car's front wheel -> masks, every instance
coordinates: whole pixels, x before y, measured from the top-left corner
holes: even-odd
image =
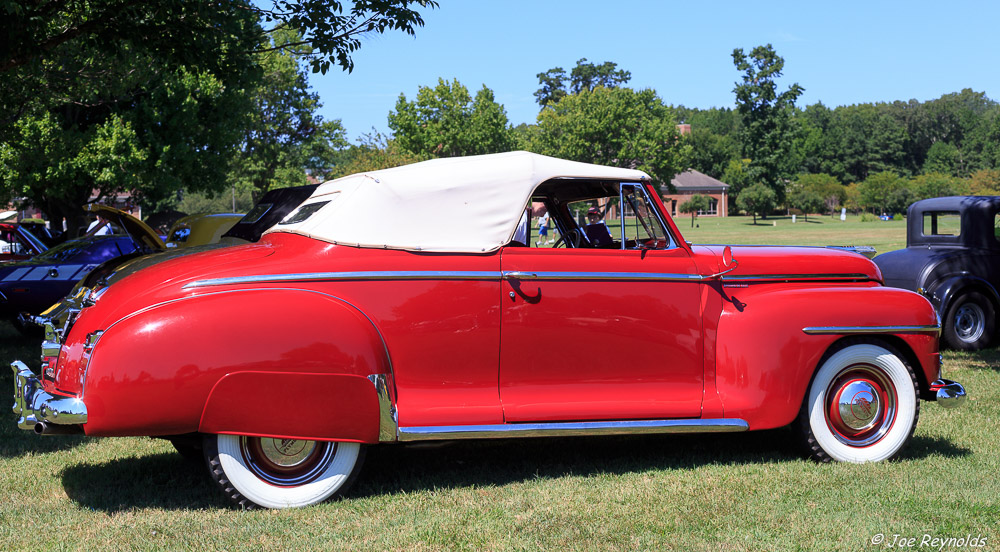
[[[943,322],[942,338],[951,348],[961,350],[978,350],[987,347],[991,340],[994,330],[994,309],[991,301],[981,294],[975,291],[963,294],[955,299],[949,307]]]
[[[364,447],[357,443],[335,442],[228,435],[207,435],[204,442],[205,457],[212,477],[228,497],[245,508],[286,508],[307,506],[321,502],[346,491],[360,471],[364,456]]]
[[[887,344],[852,340],[828,354],[816,373],[810,386],[795,427],[809,455],[817,461],[871,462],[890,459],[902,450],[913,434],[919,414],[918,390],[913,371],[902,356]]]

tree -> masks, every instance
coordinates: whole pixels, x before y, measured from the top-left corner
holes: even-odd
[[[795,183],[796,191],[804,191],[816,194],[820,199],[822,205],[814,208],[817,211],[825,207],[826,211],[830,212],[842,205],[847,199],[847,195],[844,187],[837,179],[830,175],[826,174],[800,174]]]
[[[566,72],[560,67],[557,67],[536,75],[539,80],[540,87],[534,94],[537,102],[541,108],[543,108],[558,101],[567,94],[565,87]]]
[[[782,75],[784,60],[776,54],[772,45],[755,47],[748,56],[742,49],[735,49],[732,55],[736,68],[744,73],[742,82],[736,83],[734,90],[743,125],[741,135],[743,157],[751,159],[750,169],[754,180],[763,183],[774,191],[780,203],[784,197],[783,179],[790,175],[794,167],[788,166],[793,138],[790,122],[791,111],[797,98],[805,90],[795,83],[779,95],[775,80]]]
[[[994,169],[983,169],[973,173],[969,179],[969,193],[976,195],[1000,195],[1000,170]]]
[[[611,88],[599,87],[591,91],[585,91],[567,96],[538,114],[538,132],[531,137],[530,149],[537,153],[589,163],[643,170],[651,175],[656,183],[669,188],[672,177],[686,168],[690,147],[681,140],[676,129],[673,113],[652,90],[637,91],[627,88]]]
[[[358,0],[345,14],[343,2],[305,2],[277,0],[269,8],[244,0],[217,2],[174,0],[96,0],[85,2],[0,0],[0,28],[5,36],[0,55],[0,200],[24,197],[42,209],[55,225],[66,216],[71,231],[82,222],[82,207],[97,189],[98,199],[131,191],[134,200],[149,205],[171,201],[179,189],[210,192],[226,186],[226,173],[250,108],[249,93],[262,74],[254,55],[301,46],[302,42],[262,43],[261,39],[289,28],[299,29],[316,50],[308,59],[314,70],[325,71],[334,62],[348,71],[354,66],[350,56],[360,45],[361,35],[397,30],[412,34],[423,22],[415,7],[436,8],[434,0]]]
[[[808,221],[808,214],[811,212],[818,212],[825,207],[826,204],[823,197],[815,191],[807,188],[798,190],[790,195],[788,201],[790,207],[796,208],[802,211],[805,220]]]
[[[407,101],[405,94],[400,94],[395,110],[388,115],[388,123],[397,144],[403,150],[415,154],[424,154],[436,157],[450,157],[494,153],[514,150],[516,142],[504,108],[496,102],[492,91],[484,85],[473,100],[466,87],[456,80],[449,82],[439,78],[437,87],[420,87],[415,101]]]
[[[742,191],[737,201],[738,208],[753,215],[753,222],[756,226],[757,215],[764,217],[776,207],[777,203],[777,195],[772,188],[762,183],[756,183]]]
[[[270,43],[273,47],[259,57],[263,70],[263,78],[251,91],[253,106],[240,143],[240,154],[234,158],[230,175],[235,182],[250,184],[254,202],[271,188],[306,184],[306,166],[320,179],[332,169],[332,151],[347,146],[344,130],[338,121],[325,121],[316,112],[321,106],[318,95],[310,91],[307,76],[298,63],[298,58],[310,55],[309,45],[301,45],[294,48],[283,48],[286,44],[301,43],[299,34],[288,29],[282,29],[272,35]]]
[[[930,173],[915,177],[911,185],[917,199],[924,199],[960,195],[965,195],[968,191],[968,185],[962,180],[946,174],[938,173]]]
[[[729,185],[728,193],[730,200],[730,206],[737,200],[742,191],[752,185],[751,175],[749,170],[750,160],[746,159],[735,159],[729,161],[721,180],[725,183]]]
[[[426,160],[432,157],[426,154],[419,155],[408,152],[399,147],[395,140],[390,139],[378,133],[362,136],[360,145],[354,145],[340,153],[340,158],[329,178],[337,178],[353,174],[391,168]]]
[[[577,94],[583,91],[592,91],[597,87],[616,88],[625,84],[631,79],[631,72],[623,70],[618,70],[616,63],[606,61],[599,65],[590,64],[586,58],[581,58],[571,72],[569,78],[569,90],[567,94],[566,83],[567,77],[565,72],[560,66],[537,74],[541,88],[534,93],[537,103],[543,108],[558,101],[570,93]]]
[[[694,194],[684,203],[680,205],[679,210],[683,213],[691,213],[691,227],[693,228],[699,211],[706,211],[710,207],[708,198],[699,194]]]
[[[871,209],[877,213],[886,213],[889,206],[891,197],[903,186],[903,183],[898,175],[890,171],[884,171],[873,175],[859,184],[859,189],[860,197],[859,204],[862,208]]]

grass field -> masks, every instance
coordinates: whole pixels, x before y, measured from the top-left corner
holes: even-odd
[[[433,447],[388,446],[371,449],[361,478],[345,499],[295,511],[242,512],[233,509],[209,480],[204,466],[187,463],[165,442],[143,438],[40,437],[17,430],[9,409],[0,424],[0,550],[104,549],[125,550],[648,550],[879,550],[901,537],[917,538],[911,550],[969,550],[970,546],[929,546],[932,538],[984,537],[988,544],[978,550],[1000,550],[1000,358],[1000,350],[974,354],[945,353],[945,375],[966,385],[971,399],[953,412],[924,402],[915,437],[898,461],[871,465],[818,465],[800,458],[787,429],[720,436],[648,436],[452,443]],[[778,218],[778,226],[741,226],[740,219],[720,220],[716,227],[704,218],[693,234],[680,222],[686,238],[698,242],[785,241],[775,229],[787,228],[806,243],[870,244],[903,227],[898,223],[795,223]],[[5,324],[0,325],[0,359],[37,362],[39,342],[24,339]],[[11,393],[12,373],[0,370],[0,392]],[[878,534],[888,541],[873,546]]]
[[[765,219],[758,219],[755,225],[751,217],[697,217],[696,227],[692,228],[690,216],[675,217],[675,223],[686,241],[698,244],[760,244],[783,245],[867,245],[875,247],[878,253],[904,248],[906,243],[906,220],[879,221],[862,222],[858,216],[848,216],[846,221],[840,221],[839,214],[835,217],[815,215],[805,221],[799,216],[794,224],[791,217],[769,217]],[[538,240],[536,226],[531,239],[532,245]],[[615,221],[608,221],[609,226],[614,227]]]

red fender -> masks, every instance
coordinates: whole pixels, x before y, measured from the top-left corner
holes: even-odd
[[[864,288],[854,287],[809,288],[790,284],[777,284],[737,288],[723,287],[728,299],[719,323],[716,365],[716,386],[726,417],[746,419],[752,430],[784,426],[792,422],[798,413],[810,381],[824,353],[836,342],[849,334],[807,335],[802,329],[811,327],[933,326],[937,323],[933,308],[925,298],[909,291],[877,286]],[[916,363],[913,367],[919,377],[931,381],[937,377],[937,340],[933,334],[894,334],[874,333],[869,335],[895,344]]]
[[[377,442],[379,422],[378,399],[368,375],[392,373],[383,339],[371,321],[355,307],[331,295],[301,289],[269,288],[202,294],[159,304],[121,319],[106,329],[93,350],[87,372],[83,397],[89,411],[85,432],[90,435],[167,435],[203,431]]]

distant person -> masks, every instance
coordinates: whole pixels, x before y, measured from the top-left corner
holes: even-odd
[[[90,236],[111,235],[113,232],[110,221],[102,216],[98,215],[97,219],[90,224],[87,230],[86,235]]]
[[[587,215],[588,223],[584,230],[588,240],[593,247],[603,247],[612,246],[614,242],[609,230],[603,220],[603,216],[600,210],[596,206],[589,209]]]
[[[540,245],[543,243],[549,244],[552,243],[552,240],[547,240],[550,221],[550,217],[547,211],[539,218],[539,241],[536,242],[536,245]]]

